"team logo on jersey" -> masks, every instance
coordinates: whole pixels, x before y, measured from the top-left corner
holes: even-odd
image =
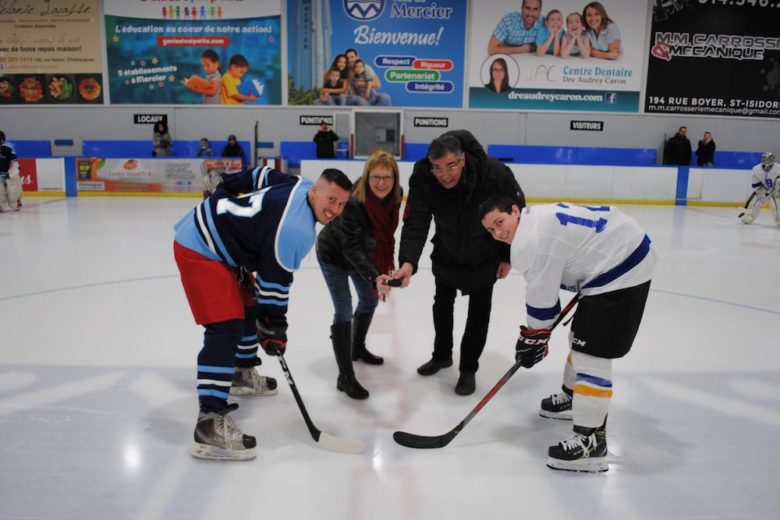
[[[343,5],[345,13],[352,19],[360,21],[370,21],[380,16],[384,10],[385,4],[385,0],[344,0]]]
[[[572,340],[572,344],[577,346],[584,347],[585,347],[587,342],[584,340],[579,339],[575,337],[573,337]]]

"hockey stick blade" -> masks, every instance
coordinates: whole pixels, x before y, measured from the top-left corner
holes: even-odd
[[[454,438],[473,418],[502,387],[514,374],[521,367],[520,360],[515,363],[479,402],[461,422],[448,432],[439,436],[425,436],[399,431],[394,432],[393,437],[396,443],[406,447],[418,449],[435,449],[447,446]],[[578,302],[580,294],[578,292],[560,313],[550,328],[551,332],[557,326]]]
[[[364,443],[360,440],[336,437],[325,432],[321,432],[317,443],[324,448],[330,451],[347,454],[358,454],[363,452],[365,448]]]
[[[453,430],[444,435],[434,436],[429,436],[417,435],[409,432],[397,431],[393,433],[393,438],[398,445],[416,449],[436,449],[444,447],[449,444],[452,439],[456,436],[457,432]]]
[[[365,446],[362,441],[337,437],[322,431],[316,427],[310,417],[301,397],[285,359],[283,355],[279,355],[278,358],[282,369],[307,427],[312,437],[317,444],[327,450],[340,453],[351,454],[357,454],[362,452]]]

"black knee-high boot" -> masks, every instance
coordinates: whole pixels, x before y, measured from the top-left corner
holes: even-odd
[[[352,338],[352,361],[361,360],[369,364],[376,365],[382,364],[384,361],[382,357],[374,355],[367,350],[365,342],[367,333],[373,317],[374,311],[367,313],[356,312],[353,317]]]
[[[351,399],[365,399],[369,396],[369,392],[359,384],[355,376],[351,356],[351,322],[343,322],[331,326],[331,337],[335,356],[339,371],[337,382],[337,390],[345,392]]]

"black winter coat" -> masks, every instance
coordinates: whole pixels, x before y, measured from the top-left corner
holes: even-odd
[[[376,241],[374,237],[372,224],[361,203],[352,196],[346,205],[341,215],[326,225],[321,231],[318,236],[316,248],[318,260],[325,263],[339,266],[348,271],[355,271],[367,281],[373,284],[376,277],[380,274],[372,261],[372,256]]]
[[[525,206],[525,197],[511,170],[497,159],[487,156],[481,145],[471,133],[465,130],[447,132],[457,137],[461,142],[466,158],[463,174],[457,186],[449,190],[445,189],[433,175],[430,162],[427,158],[417,162],[409,181],[409,194],[405,211],[399,253],[399,265],[409,261],[414,267],[415,273],[427,238],[432,217],[435,224],[435,233],[432,239],[433,249],[431,256],[434,275],[466,293],[495,284],[499,262],[509,261],[509,245],[494,240],[482,226],[478,214],[478,206],[489,197],[496,194],[504,194],[515,200],[521,208]]]

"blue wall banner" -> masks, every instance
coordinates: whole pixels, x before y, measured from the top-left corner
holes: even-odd
[[[287,0],[289,90],[287,99],[290,105],[331,104],[461,108],[463,104],[463,88],[467,1],[462,0],[315,0]],[[361,99],[354,93],[342,97],[320,96],[324,75],[340,54],[345,54],[348,49],[354,49],[369,68],[368,75],[375,74],[381,83],[373,98],[370,94]],[[348,63],[342,80],[355,85]]]
[[[109,91],[111,104],[151,104],[278,105],[282,104],[281,41],[281,6],[275,2],[264,3],[244,0],[217,3],[207,0],[193,0],[185,2],[147,2],[143,0],[105,0],[105,21]]]
[[[659,2],[659,7],[655,8],[650,39],[645,113],[703,114],[723,116],[780,118],[780,0],[762,1],[730,0],[726,2],[711,0],[690,0],[686,2]]]
[[[472,8],[470,14],[470,68],[468,78],[469,109],[500,109],[634,113],[639,111],[640,92],[643,84],[643,63],[645,51],[645,37],[650,8],[647,0],[605,0],[601,2],[588,2],[565,0],[549,4],[536,0],[494,0]]]

